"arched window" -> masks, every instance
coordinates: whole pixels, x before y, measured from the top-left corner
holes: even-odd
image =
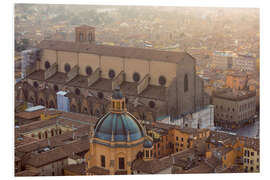
[[[39,100],[39,104],[44,106],[45,104],[43,99],[42,98]]]
[[[62,134],[62,130],[60,128],[59,130],[59,134]]]
[[[54,129],[51,129],[51,136],[54,136]]]
[[[89,66],[87,66],[85,70],[87,75],[91,75],[92,73],[92,68]]]
[[[51,100],[49,103],[49,108],[55,108],[54,102]]]
[[[47,60],[44,65],[46,70],[50,68],[50,64]]]
[[[85,107],[84,106],[83,113],[87,114],[88,113],[88,109]]]
[[[120,157],[119,160],[119,169],[125,169],[125,159],[122,157]]]
[[[75,89],[75,94],[78,95],[80,95],[80,89],[78,88]]]
[[[80,41],[84,40],[83,39],[83,33],[80,32],[79,37]]]
[[[45,131],[45,136],[46,140],[48,137],[48,133],[49,132]]]
[[[71,107],[71,112],[76,112],[76,107],[73,103]]]
[[[149,101],[149,106],[150,108],[154,108],[155,106],[155,102],[153,101]]]
[[[103,155],[101,155],[101,167],[104,167],[105,169],[105,156]]]
[[[41,139],[41,133],[39,131],[38,136],[38,138]]]
[[[33,84],[34,87],[37,88],[39,87],[39,85],[37,81],[36,80]]]
[[[111,69],[111,71],[110,69],[108,75],[109,77],[109,78],[113,79],[115,76],[115,71]]]
[[[140,74],[138,72],[134,72],[133,75],[133,79],[136,83],[137,82],[140,80]]]
[[[98,94],[97,94],[100,99],[103,99],[104,96],[102,92],[98,92]]]
[[[65,64],[64,68],[66,73],[68,73],[69,72],[71,68],[69,64],[67,64],[69,63]]]
[[[91,41],[92,39],[92,33],[89,32],[88,35],[88,40]]]
[[[187,74],[185,74],[184,81],[184,92],[187,92],[188,90],[188,78]]]
[[[59,89],[57,85],[54,85],[54,91],[57,92],[58,92]]]

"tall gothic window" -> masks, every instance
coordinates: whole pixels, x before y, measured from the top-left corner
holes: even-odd
[[[125,169],[125,162],[124,158],[119,158],[119,169]]]
[[[187,92],[188,90],[188,78],[187,74],[185,74],[184,81],[184,92]]]
[[[101,167],[105,167],[105,156],[103,155],[101,155]]]
[[[83,33],[80,32],[79,37],[80,41],[84,40],[83,39]]]
[[[91,41],[92,39],[92,34],[90,33],[88,33],[88,40]]]

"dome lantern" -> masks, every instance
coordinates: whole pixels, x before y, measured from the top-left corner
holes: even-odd
[[[111,111],[115,113],[121,113],[125,111],[127,111],[125,102],[125,98],[123,96],[121,91],[120,90],[119,86],[117,86],[114,91],[111,99]]]

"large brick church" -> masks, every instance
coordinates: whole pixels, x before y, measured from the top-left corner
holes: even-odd
[[[196,75],[195,64],[195,59],[186,52],[173,52],[139,48],[115,46],[101,45],[95,42],[95,28],[89,26],[84,25],[75,28],[75,42],[48,40],[44,40],[36,47],[38,49],[35,63],[31,67],[27,67],[24,80],[16,84],[15,89],[16,100],[24,100],[32,103],[36,105],[38,104],[53,108],[57,108],[57,102],[56,93],[59,91],[66,91],[69,102],[70,111],[99,116],[108,111],[111,96],[114,89],[119,86],[126,99],[127,108],[136,118],[144,120],[153,120],[167,116],[176,117],[196,110],[201,108],[206,104],[205,97],[203,90],[203,81]]]

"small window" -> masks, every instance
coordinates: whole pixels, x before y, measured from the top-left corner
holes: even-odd
[[[109,78],[113,79],[115,76],[115,71],[111,69],[111,71],[110,69],[108,75],[109,77]]]
[[[101,167],[104,167],[105,169],[105,156],[103,155],[101,155]]]
[[[36,80],[33,84],[34,87],[37,88],[39,87],[38,81],[37,83]]]
[[[88,40],[91,41],[92,39],[92,33],[89,32],[88,35]]]
[[[134,72],[133,75],[133,79],[135,82],[139,82],[140,80],[140,74],[138,72]]]
[[[78,95],[80,95],[80,89],[78,88],[75,89],[75,94]]]
[[[57,85],[54,85],[54,91],[57,92],[58,92],[59,89]]]
[[[166,83],[166,78],[164,76],[160,76],[159,79],[159,84],[161,85],[165,85]]]
[[[254,152],[251,152],[251,156],[254,156]]]
[[[125,169],[125,162],[124,158],[119,158],[119,169]]]
[[[178,141],[178,136],[176,136],[176,141]]]
[[[103,99],[104,95],[102,92],[98,92],[98,97],[101,99]]]
[[[50,64],[47,60],[44,65],[46,70],[50,68]]]
[[[71,68],[69,64],[65,64],[64,68],[66,73],[68,73],[69,72]]]
[[[155,106],[155,102],[153,101],[149,101],[149,106],[150,108],[154,108]]]
[[[150,157],[149,156],[149,151],[147,150],[145,151],[146,155],[146,158]]]
[[[87,66],[86,69],[86,73],[87,75],[91,75],[92,73],[92,68],[89,66]]]

